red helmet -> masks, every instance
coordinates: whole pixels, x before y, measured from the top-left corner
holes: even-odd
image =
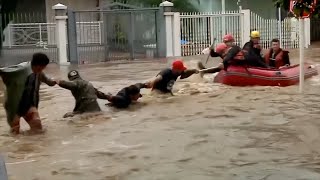
[[[182,60],[179,59],[175,60],[172,64],[172,69],[179,70],[183,71],[187,69],[184,65]]]
[[[224,43],[221,43],[217,45],[215,51],[217,53],[221,55],[227,50],[228,46]]]
[[[229,42],[234,41],[234,37],[230,34],[226,34],[223,38],[223,42]]]

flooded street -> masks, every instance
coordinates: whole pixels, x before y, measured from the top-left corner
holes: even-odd
[[[140,102],[129,109],[121,111],[105,106],[106,101],[98,100],[104,112],[100,114],[86,115],[69,119],[61,118],[65,113],[72,111],[75,103],[71,93],[56,86],[51,88],[43,84],[41,92],[40,114],[47,131],[44,135],[13,137],[9,135],[4,110],[0,107],[0,151],[6,158],[9,180],[182,180],[320,180],[320,174],[320,102],[320,77],[316,76],[306,81],[305,94],[298,94],[298,86],[282,88],[278,87],[231,87],[212,83],[212,76],[206,76],[203,80],[198,74],[188,79],[178,81],[174,87],[174,97],[161,97],[150,94],[150,90],[142,90],[143,97]],[[165,62],[151,61],[147,62],[80,67],[79,71],[83,78],[89,80],[101,91],[115,93],[125,86],[138,82],[143,82],[153,77],[163,68],[169,65]],[[46,72],[51,77],[66,79],[68,68],[50,65]],[[320,60],[317,56],[318,49],[307,51],[308,59],[317,64]],[[207,57],[194,57],[187,61],[188,67],[194,67],[197,61]],[[23,120],[24,129],[28,128]],[[297,57],[294,52],[290,57]],[[3,99],[3,90],[0,94]]]

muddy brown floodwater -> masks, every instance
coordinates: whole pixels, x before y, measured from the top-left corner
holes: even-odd
[[[203,79],[196,75],[191,78],[175,83],[175,97],[161,97],[152,95],[148,90],[143,90],[144,97],[139,103],[124,111],[119,111],[105,106],[106,101],[99,101],[104,112],[100,114],[95,114],[67,119],[62,118],[63,114],[73,109],[74,101],[69,91],[56,87],[42,86],[41,92],[40,113],[47,131],[44,135],[30,136],[24,135],[13,137],[9,135],[3,108],[0,109],[0,151],[5,157],[10,180],[182,180],[320,180],[320,173],[320,123],[319,119],[320,111],[320,77],[314,77],[306,81],[305,94],[298,94],[298,86],[282,88],[278,87],[232,87],[211,83],[212,76],[207,76]],[[102,91],[115,93],[124,86],[149,79],[168,64],[152,60],[145,62],[81,67],[80,72],[83,78],[92,81],[95,86]],[[66,79],[67,68],[61,68],[51,65],[46,72],[51,76]],[[308,50],[309,59],[317,63],[316,54],[319,49]],[[204,57],[192,57],[187,66],[195,66],[196,60],[205,59]],[[24,122],[24,129],[28,128]],[[293,52],[292,57],[297,56]],[[2,97],[4,91],[0,91]]]

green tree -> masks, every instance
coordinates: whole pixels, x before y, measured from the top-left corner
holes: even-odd
[[[173,3],[174,3],[174,8],[176,11],[183,12],[195,12],[199,11],[197,9],[192,2],[200,3],[200,0],[167,0],[169,1]],[[161,3],[165,0],[126,0],[120,2],[130,4],[135,4],[139,3],[144,5],[148,7],[158,7],[160,3]]]
[[[281,7],[287,11],[291,10],[289,9],[290,7],[290,0],[273,0],[274,3],[276,7]],[[312,16],[316,18],[318,18],[320,15],[320,0],[317,0],[317,4]],[[307,2],[310,3],[314,1],[312,0],[303,0],[303,2]]]
[[[3,31],[8,24],[9,23],[8,19],[4,15],[4,13],[13,12],[15,11],[17,3],[17,0],[0,0],[0,19],[1,23],[0,24],[0,50],[2,49],[3,37],[2,35]]]
[[[6,27],[9,22],[9,20],[5,18],[9,18],[3,15],[5,14],[8,13],[16,12],[15,11],[17,3],[18,0],[0,0],[1,7],[1,11],[0,11],[2,16],[1,20],[1,24],[2,30]]]

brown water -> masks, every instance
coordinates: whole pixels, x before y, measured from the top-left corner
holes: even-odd
[[[62,119],[63,114],[73,109],[74,99],[69,92],[58,87],[50,88],[44,85],[41,91],[40,113],[47,131],[44,135],[13,137],[9,135],[3,109],[1,107],[0,138],[0,152],[5,156],[9,175],[11,180],[151,180],[282,180],[320,180],[320,120],[318,123],[320,112],[320,77],[314,77],[306,82],[306,87],[303,95],[297,93],[299,87],[295,86],[285,88],[273,87],[230,87],[211,83],[212,76],[207,76],[203,79],[196,75],[188,79],[175,83],[175,97],[161,97],[153,95],[147,90],[143,91],[144,97],[139,103],[124,111],[118,111],[104,106],[105,101],[99,101],[104,110],[103,114],[88,115],[71,119]],[[80,68],[80,72],[85,79],[92,81],[95,86],[102,91],[115,93],[124,86],[151,78],[167,64],[156,61],[145,63],[115,64],[111,66],[101,65]],[[51,66],[47,72],[52,76],[65,78],[68,69]],[[194,66],[197,59],[204,58],[196,57],[187,65]],[[316,51],[309,51],[309,57],[314,59]],[[24,129],[28,128],[24,123]]]

